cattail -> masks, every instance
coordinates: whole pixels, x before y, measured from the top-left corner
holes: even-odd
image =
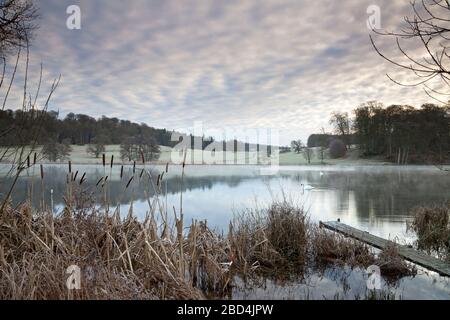
[[[135,160],[133,163],[133,174],[135,174],[136,162]]]
[[[71,162],[69,159],[68,165],[69,169],[69,173],[73,172],[72,171],[72,167]]]
[[[104,178],[102,177],[101,177],[96,184],[96,186],[97,186],[102,182]]]
[[[160,174],[158,174],[157,179],[157,186],[161,185],[160,184],[160,178],[161,178]]]
[[[128,188],[132,181],[134,177],[133,175],[129,180],[126,186],[126,188]]]
[[[114,155],[111,155],[110,168],[112,168],[114,163]]]
[[[140,174],[139,178],[142,178],[144,171],[144,169],[142,169]]]
[[[85,180],[86,175],[86,171],[84,174],[83,172],[82,178],[81,176],[80,183],[79,182],[80,186]]]
[[[167,161],[166,165],[165,172],[168,173],[169,164]]]
[[[187,150],[185,149],[183,162],[182,165],[183,170],[185,167],[186,162]]]
[[[161,181],[162,183],[163,179],[165,172],[162,172],[161,177]]]
[[[33,165],[35,165],[37,161],[37,154],[35,151],[33,161]]]
[[[123,177],[123,173],[124,167],[125,166],[121,165],[120,177],[121,181]]]
[[[104,182],[105,184],[108,179],[108,176],[106,176]]]
[[[27,158],[27,167],[30,167],[30,155],[28,155]]]
[[[103,167],[105,167],[106,161],[105,155],[103,152],[102,157],[102,161]]]
[[[41,180],[45,179],[44,178],[44,171],[43,166],[44,165],[40,164],[40,172]]]

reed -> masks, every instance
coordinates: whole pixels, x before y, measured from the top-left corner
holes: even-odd
[[[200,299],[205,298],[208,289],[218,291],[228,280],[227,271],[221,268],[227,241],[218,239],[204,224],[191,230],[197,236],[184,238],[178,228],[175,234],[169,234],[169,239],[179,239],[173,241],[159,237],[152,229],[154,225],[139,221],[131,215],[123,220],[105,216],[93,207],[74,206],[66,209],[54,218],[50,211],[36,213],[27,203],[16,209],[8,205],[0,219],[1,248],[0,255],[0,299],[7,299]],[[73,290],[69,296],[66,286],[65,269],[71,265],[77,265],[82,269],[81,290]],[[188,253],[179,250],[181,242],[183,247],[189,248]],[[191,266],[185,274],[181,268],[184,265]],[[151,221],[148,215],[143,221]],[[71,210],[71,215],[66,214],[67,210]],[[196,254],[190,255],[193,250]]]
[[[284,201],[274,203],[264,210],[248,210],[236,216],[230,225],[228,236],[231,248],[230,255],[235,268],[242,274],[246,275],[254,271],[275,277],[285,275],[293,271],[294,273],[303,272],[307,260],[309,229],[309,219],[305,212],[300,208],[293,207]]]
[[[445,205],[426,207],[418,207],[413,209],[412,211],[414,218],[408,227],[411,230],[417,235],[417,247],[430,253],[436,253],[441,258],[450,261],[450,202]]]
[[[42,164],[40,164],[40,169],[41,191],[41,210],[45,211],[45,197],[44,180],[44,168]]]
[[[370,248],[370,247],[358,241],[333,232],[328,231],[314,225],[312,233],[311,245],[314,257],[317,267],[321,268],[331,265],[348,265],[352,267],[367,267],[374,264],[376,259],[375,253]]]
[[[79,184],[82,185],[86,179],[86,172],[84,172],[81,178],[80,177],[80,181]]]
[[[407,263],[399,254],[398,250],[398,246],[395,242],[390,242],[379,254],[376,263],[380,268],[381,272],[385,278],[389,282],[395,282],[402,277],[416,275],[417,271],[416,267],[412,265]]]
[[[107,204],[107,211],[109,214],[109,205],[111,202],[111,189],[109,184],[107,184],[107,191],[108,195]],[[112,172],[114,164],[114,155],[111,155],[110,162],[110,168],[109,177],[113,178],[112,177]]]

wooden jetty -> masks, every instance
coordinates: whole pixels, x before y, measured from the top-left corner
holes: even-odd
[[[414,263],[432,271],[436,272],[440,275],[450,277],[450,264],[407,246],[398,245],[398,249],[399,253],[404,259]],[[320,226],[333,231],[337,232],[365,243],[379,249],[384,249],[391,241],[382,238],[344,224],[339,221],[333,221],[329,222],[320,222]]]

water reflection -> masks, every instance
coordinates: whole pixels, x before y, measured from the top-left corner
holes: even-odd
[[[353,269],[346,267],[330,267],[322,273],[313,273],[303,281],[298,282],[282,283],[269,279],[264,280],[257,285],[246,283],[240,279],[236,279],[236,285],[233,289],[232,295],[234,299],[262,300],[269,299],[291,299],[295,300],[312,299],[337,299],[342,300],[369,299],[374,292],[367,289],[366,283],[367,279],[367,273],[363,270],[357,268]],[[423,270],[419,270],[419,274],[414,277],[405,277],[394,283],[389,284],[382,279],[382,291],[376,291],[378,297],[382,296],[385,299],[399,299],[408,300],[412,299],[427,300],[446,300],[450,299],[450,282],[448,278],[441,277],[434,275],[429,275]]]
[[[282,167],[277,175],[262,176],[257,167],[245,166],[188,166],[186,170],[186,175],[181,185],[180,167],[171,167],[162,188],[168,208],[179,207],[179,192],[183,191],[183,207],[187,221],[194,219],[207,219],[211,226],[221,229],[226,228],[234,212],[246,207],[262,206],[276,198],[286,197],[308,210],[313,220],[334,220],[338,218],[347,223],[371,232],[383,237],[398,238],[405,241],[409,239],[405,231],[406,222],[410,216],[410,209],[419,205],[440,204],[448,200],[450,195],[450,176],[432,167],[409,167],[405,168],[393,167]],[[113,206],[120,203],[122,212],[127,212],[130,201],[134,199],[134,213],[143,216],[148,209],[146,194],[153,196],[153,191],[148,182],[138,178],[140,168],[136,169],[136,177],[134,187],[126,189],[125,186],[132,174],[132,168],[125,168],[123,178],[120,180],[120,168],[116,167],[112,170],[96,166],[73,166],[73,172],[78,171],[78,180],[85,171],[88,180],[82,186],[96,197],[98,204],[102,204],[104,200],[102,188],[95,186],[99,178],[105,175],[109,175],[108,198]],[[50,165],[45,167],[44,194],[47,203],[50,203],[50,190],[54,189],[54,203],[56,210],[62,206],[66,187],[67,166]],[[14,202],[23,201],[32,190],[34,205],[38,205],[42,196],[40,179],[32,169],[20,178],[12,196]],[[1,179],[0,192],[5,193],[13,179]],[[164,167],[152,167],[154,181],[158,173],[164,171]],[[302,184],[310,186],[314,189],[303,190]]]

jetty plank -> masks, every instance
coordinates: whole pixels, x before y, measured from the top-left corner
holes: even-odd
[[[398,249],[400,256],[406,260],[438,273],[440,275],[450,277],[450,264],[410,247],[401,245],[398,245]],[[360,230],[345,224],[338,221],[330,221],[328,222],[320,222],[320,226],[325,228],[342,234],[348,237],[350,237],[379,249],[384,249],[391,241],[371,234],[365,231]]]

